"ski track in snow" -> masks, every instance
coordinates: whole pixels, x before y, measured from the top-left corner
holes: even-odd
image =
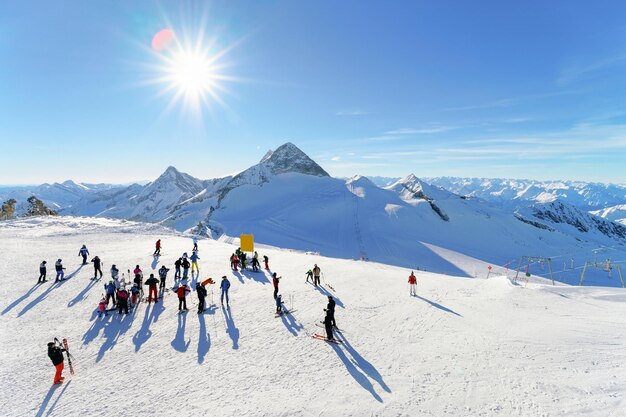
[[[0,275],[5,282],[0,288],[0,327],[5,348],[0,352],[0,409],[5,416],[106,416],[117,415],[170,416],[222,415],[229,416],[366,416],[622,416],[626,414],[626,290],[615,288],[554,286],[533,282],[516,286],[502,276],[486,279],[459,278],[417,271],[418,297],[408,296],[407,269],[380,264],[336,259],[264,247],[257,249],[270,257],[271,271],[231,273],[227,261],[235,246],[211,240],[200,240],[200,278],[230,276],[231,310],[220,308],[218,289],[209,286],[208,311],[198,317],[195,291],[187,299],[189,312],[178,315],[176,295],[166,292],[162,303],[147,306],[144,302],[124,318],[111,311],[105,319],[94,314],[112,262],[124,273],[139,263],[146,275],[153,273],[151,252],[157,237],[163,240],[163,254],[153,267],[171,266],[167,285],[173,285],[173,260],[183,252],[191,252],[192,238],[155,225],[103,219],[52,218],[11,221],[0,223]],[[53,370],[45,346],[54,337],[68,337],[76,371],[62,386],[52,386]],[[337,296],[336,322],[344,332],[337,335],[342,344],[336,345],[313,339],[311,335],[322,330],[314,325],[322,319],[328,292]],[[272,270],[283,276],[279,288],[286,303],[292,294],[294,313],[275,318],[271,284],[267,278]],[[72,278],[59,284],[35,285],[40,260],[48,260],[48,280],[54,279],[54,261],[60,256]],[[78,250],[83,243],[103,260],[104,280],[92,282],[92,265],[79,266]],[[315,263],[321,266],[328,288],[317,290],[305,281],[305,271]],[[471,261],[453,252],[438,251],[453,264]]]

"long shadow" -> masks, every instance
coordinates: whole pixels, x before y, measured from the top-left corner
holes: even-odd
[[[31,294],[42,284],[38,283],[32,286],[28,291],[5,308],[0,314],[0,315],[4,315],[10,311],[31,295]]]
[[[159,255],[153,255],[153,260],[151,264],[151,268],[154,270],[157,268],[159,260]]]
[[[318,285],[315,289],[322,294],[327,297],[332,296],[336,303],[336,305],[340,307],[345,309],[345,307],[342,301],[334,294],[330,292],[324,287],[320,285]]]
[[[236,328],[232,315],[230,308],[226,309],[226,308],[222,306],[222,312],[224,316],[226,323],[226,330],[230,337],[232,341],[233,345],[232,349],[236,350],[239,348],[238,341],[239,343],[240,332],[238,328]]]
[[[338,338],[343,344],[347,351],[352,357],[352,363],[359,368],[370,378],[375,380],[386,392],[391,393],[391,389],[387,385],[380,374],[372,364],[366,360],[356,351],[345,337],[341,332],[335,332]]]
[[[178,314],[178,324],[176,334],[174,338],[171,343],[172,348],[177,351],[182,353],[187,351],[191,340],[185,341],[185,335],[186,319],[187,313],[183,312]]]
[[[43,292],[36,298],[29,303],[18,313],[18,317],[20,317],[26,313],[38,304],[46,299],[49,294],[55,289],[60,287],[66,283],[69,278],[62,279],[64,280],[53,283]]]
[[[77,269],[68,275],[65,275],[63,280],[67,280],[72,278],[86,265],[82,264],[77,268]]]
[[[112,350],[121,336],[125,334],[130,328],[134,317],[130,314],[118,316],[116,313],[110,322],[105,323],[103,334],[102,336],[105,340],[100,349],[96,358],[96,362],[100,361],[108,350]]]
[[[355,380],[360,385],[372,395],[377,401],[382,403],[384,401],[382,399],[375,390],[373,385],[364,373],[360,372],[351,359],[347,357],[345,353],[342,350],[339,345],[332,343],[328,343],[333,349],[337,355],[341,360],[350,374]]]
[[[150,329],[151,318],[150,313],[150,304],[148,304],[145,309],[144,316],[141,327],[138,330],[133,337],[133,343],[135,346],[135,352],[138,352],[143,344],[152,336],[152,332]],[[137,308],[135,306],[135,311]],[[135,312],[132,313],[135,314]]]
[[[303,329],[303,325],[298,323],[294,316],[288,311],[286,311],[280,316],[283,323],[289,332],[294,336],[298,336],[298,332]]]
[[[241,271],[242,275],[249,279],[250,279],[259,283],[264,284],[262,285],[270,284],[270,281],[266,275],[260,269],[257,273],[251,270],[247,270],[247,269]]]
[[[195,287],[198,279],[199,277],[199,272],[192,272],[191,275],[190,288],[193,290],[191,291],[195,291]]]
[[[44,399],[35,417],[42,417],[47,408],[48,404],[52,397],[54,393],[60,385],[55,384],[49,389],[48,393]],[[63,394],[70,384],[71,380],[64,384],[63,388],[53,403],[48,410],[46,416],[50,416],[54,408]]]
[[[90,289],[94,287],[96,283],[101,282],[98,280],[90,280],[87,285],[80,293],[76,295],[76,297],[68,302],[67,306],[70,307],[74,306],[76,304],[84,299],[87,293]]]
[[[416,298],[420,299],[437,308],[441,310],[446,312],[451,313],[457,316],[462,317],[460,314],[440,304],[422,297],[418,295],[415,295]]]
[[[240,272],[238,271],[232,271],[233,275],[235,275],[243,285],[245,282]]]
[[[199,332],[197,352],[198,354],[198,363],[202,364],[207,353],[209,352],[211,343],[210,340],[210,336],[207,331],[204,314],[198,314],[199,324]],[[215,310],[214,308],[212,314],[214,314]]]
[[[91,320],[93,322],[91,326],[85,333],[82,337],[83,345],[87,345],[93,341],[99,335],[101,330],[111,321],[112,314],[108,314],[108,316],[104,316],[96,320],[94,316]]]

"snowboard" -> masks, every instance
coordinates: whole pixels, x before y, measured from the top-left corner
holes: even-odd
[[[330,343],[339,344],[337,345],[341,344],[341,342],[337,340],[333,340],[329,339],[322,335],[315,333],[317,334],[312,335],[312,338],[319,340],[322,340]]]

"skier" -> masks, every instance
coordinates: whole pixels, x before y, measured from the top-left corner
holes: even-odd
[[[194,251],[191,256],[190,258],[191,262],[191,270],[193,274],[194,270],[194,269],[198,272],[199,272],[199,268],[197,263],[198,259],[200,259],[196,252]]]
[[[158,302],[157,285],[159,284],[159,280],[153,276],[155,275],[150,273],[150,277],[146,280],[145,285],[149,285],[149,295],[147,300],[149,304],[154,298],[154,303]]]
[[[183,274],[182,279],[186,279],[185,280],[189,277],[188,276],[190,265],[189,261],[185,255],[182,260],[181,267],[182,265],[183,270]]]
[[[221,305],[223,306],[224,302],[224,298],[226,298],[226,304],[228,308],[229,306],[229,300],[228,291],[230,287],[230,282],[225,275],[224,277],[223,275],[222,280],[220,285],[221,291]]]
[[[311,269],[309,269],[306,273],[306,281],[304,282],[309,282],[309,279],[311,283],[314,283],[313,277],[313,273]]]
[[[100,278],[102,278],[101,261],[99,257],[97,256],[95,256],[91,261],[94,265],[94,278],[92,279],[97,279],[98,272],[100,274]]]
[[[119,270],[116,266],[115,264],[113,265],[112,266],[110,271],[111,273],[111,278],[115,280],[118,278],[119,274]]]
[[[62,375],[64,367],[64,359],[63,352],[66,350],[54,343],[56,342],[48,342],[48,355],[56,369],[54,380],[54,384],[61,384],[65,378]]]
[[[153,256],[158,256],[160,255],[161,245],[161,241],[162,240],[158,239],[155,244],[155,250]]]
[[[273,296],[275,300],[277,297],[278,292],[279,280],[283,277],[277,277],[277,273],[275,271],[272,275],[272,281],[274,289],[274,291]]]
[[[275,296],[276,302],[276,314],[280,315],[283,312],[282,307],[282,295],[279,294],[276,298]]]
[[[177,296],[178,294],[179,304],[179,311],[186,311],[188,310],[186,304],[186,293],[190,292],[190,290],[188,286],[184,284],[181,284],[176,290]]]
[[[56,275],[55,282],[62,281],[64,278],[64,270],[67,269],[62,266],[62,260],[60,259],[58,259],[55,264]]]
[[[332,317],[329,311],[327,311],[326,314],[323,324],[324,324],[328,340],[334,340],[333,332]]]
[[[47,263],[45,260],[41,262],[39,270],[40,271],[40,275],[38,279],[38,283],[41,283],[46,282],[46,277],[47,269],[46,265]]]
[[[330,317],[332,326],[336,328],[335,315],[335,311],[336,303],[332,296],[328,296],[328,304],[325,310],[328,316],[329,315]]]
[[[255,250],[252,261],[252,269],[254,272],[258,272],[259,270],[259,266],[260,266],[258,258],[258,254]]]
[[[269,270],[269,263],[268,265],[269,260],[268,256],[264,255],[263,258],[264,258],[265,268],[267,270]]]
[[[134,279],[133,282],[138,285],[137,286],[139,289],[141,296],[142,298],[143,296],[143,286],[142,288],[143,282],[143,275],[142,271],[139,266],[140,265],[136,265],[136,267],[133,271],[134,275]]]
[[[321,271],[317,264],[315,264],[313,270],[312,270],[314,277],[314,284],[316,288],[318,285],[322,285],[320,283],[320,275]]]
[[[197,237],[194,236],[193,239],[193,247],[192,252],[197,252],[198,250],[198,242]]]
[[[137,284],[135,283],[134,283],[130,290],[131,296],[131,306],[133,307],[137,304],[138,300],[138,297],[140,293],[140,290]]]
[[[113,280],[112,280],[108,282],[110,283],[104,285],[105,293],[106,291],[106,295],[107,307],[111,299],[113,306],[117,305],[116,304],[116,298],[115,296],[116,288]]]
[[[81,250],[80,248],[78,256],[82,256],[83,260],[83,263],[81,264],[86,265],[87,263],[87,257],[89,254],[89,252],[85,245],[82,245]]]
[[[205,287],[200,284],[202,283],[196,283],[196,291],[198,298],[199,303],[198,306],[198,314],[202,314],[204,312],[205,306],[205,299],[207,295],[207,291]]]
[[[120,314],[121,316],[123,309],[125,314],[129,314],[128,305],[128,301],[129,295],[128,291],[124,288],[122,288],[118,291],[117,296],[118,314]]]
[[[98,317],[101,317],[103,313],[106,316],[108,316],[107,310],[107,300],[105,296],[102,296],[98,306]]]
[[[160,289],[165,289],[166,285],[166,279],[169,269],[164,266],[166,265],[162,265],[158,272],[159,273],[160,281]]]
[[[246,270],[246,263],[247,255],[246,253],[242,251],[240,255],[240,263],[242,272],[245,268]]]
[[[233,253],[230,258],[231,264],[231,269],[233,269],[234,271],[238,271],[237,270],[239,259],[235,253]]]
[[[416,296],[416,278],[412,270],[411,273],[409,277],[408,278],[408,282],[410,285],[410,295],[412,296]]]
[[[176,280],[180,279],[181,275],[181,270],[182,258],[178,258],[178,260],[174,262],[175,268],[175,274],[174,279]]]

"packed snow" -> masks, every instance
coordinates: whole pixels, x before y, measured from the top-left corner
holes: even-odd
[[[0,408],[5,416],[193,416],[197,415],[238,416],[314,415],[319,416],[623,416],[626,410],[626,289],[553,285],[540,278],[511,282],[512,271],[497,269],[488,277],[474,279],[416,271],[418,296],[410,298],[407,280],[410,270],[371,262],[329,258],[286,249],[258,246],[259,255],[269,255],[271,270],[281,275],[280,292],[291,313],[275,319],[269,271],[233,273],[227,264],[238,243],[200,239],[200,275],[190,281],[227,275],[232,283],[230,311],[220,307],[217,290],[209,287],[208,310],[197,316],[195,292],[188,296],[189,313],[178,315],[176,296],[168,291],[158,304],[142,303],[126,317],[113,312],[99,319],[95,312],[113,262],[124,272],[139,264],[147,276],[164,264],[170,267],[183,252],[191,252],[192,237],[157,225],[116,220],[64,217],[23,219],[0,223],[0,273],[6,281],[0,290],[0,323],[4,344],[0,357]],[[61,385],[52,385],[54,369],[46,353],[46,343],[54,337],[68,337],[76,372]],[[339,345],[313,339],[329,294],[336,296]],[[463,270],[484,269],[486,264],[457,251],[430,245],[429,250]],[[92,282],[93,266],[80,267],[77,252],[83,243],[104,261],[105,279]],[[322,268],[322,288],[305,283],[305,272],[316,263]],[[53,262],[62,257],[70,278],[54,285]],[[48,260],[48,282],[36,286],[39,261]],[[162,239],[164,253],[158,260],[151,257],[156,239]],[[168,276],[168,286],[173,285],[173,269]]]

